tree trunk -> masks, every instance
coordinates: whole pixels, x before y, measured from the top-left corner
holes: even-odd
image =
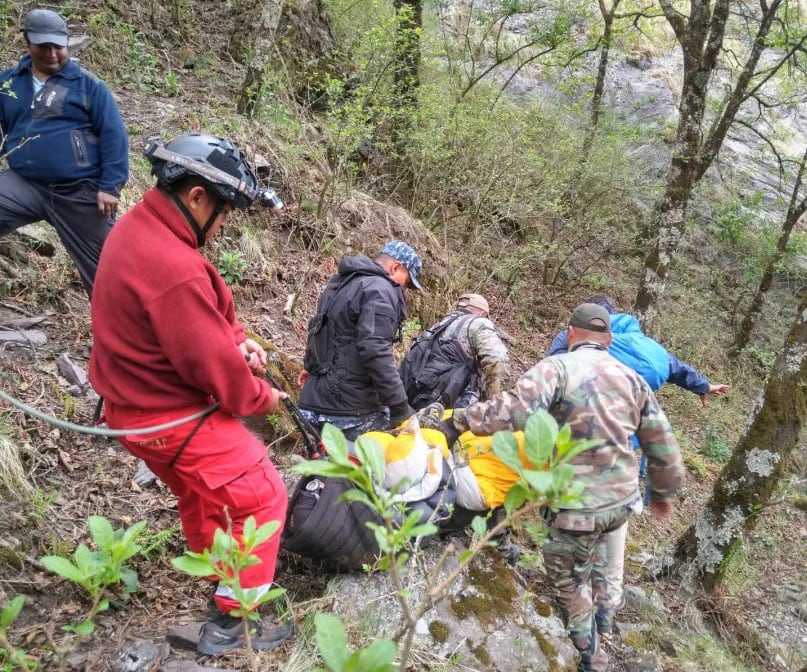
[[[660,299],[663,295],[671,261],[678,248],[685,229],[685,216],[694,181],[699,169],[701,130],[703,120],[709,75],[700,68],[688,67],[685,55],[685,76],[679,112],[679,120],[676,145],[666,179],[665,192],[654,207],[650,222],[650,229],[654,236],[649,246],[644,263],[645,268],[634,307],[636,313],[646,332],[652,333]]]
[[[400,99],[407,104],[415,105],[417,94],[417,90],[420,84],[419,73],[421,58],[420,35],[422,28],[422,8],[420,0],[395,0],[394,5],[398,18],[398,23],[395,40],[396,65],[394,71],[394,80]]]
[[[715,0],[713,5],[707,0],[692,0],[688,19],[679,13],[669,0],[658,0],[681,46],[684,58],[684,76],[675,151],[673,155],[664,194],[654,207],[648,230],[653,239],[646,255],[644,272],[634,307],[644,327],[652,331],[660,299],[664,292],[669,267],[684,231],[686,208],[693,188],[716,158],[742,104],[752,96],[758,95],[760,89],[793,55],[801,50],[807,35],[790,44],[784,54],[766,69],[764,76],[752,86],[762,54],[771,45],[768,35],[784,0],[776,0],[760,4],[760,14],[747,20],[759,20],[748,56],[734,83],[730,87],[707,133],[703,131],[705,104],[709,81],[718,63],[729,13],[729,0]]]
[[[401,153],[405,150],[409,135],[408,131],[412,116],[412,111],[416,108],[418,100],[418,91],[420,84],[419,72],[421,57],[422,6],[420,0],[394,0],[394,7],[396,11],[398,22],[395,35],[395,63],[393,73],[393,78],[397,102],[392,131],[394,144]]]
[[[799,168],[794,185],[787,214],[785,218],[775,252],[767,264],[758,287],[751,304],[744,318],[730,353],[732,357],[738,356],[747,345],[763,306],[767,293],[772,285],[778,264],[784,259],[793,228],[807,209],[807,198],[799,199],[804,171],[807,164],[807,149],[798,167]]]
[[[756,522],[758,513],[769,501],[783,473],[787,459],[797,445],[807,414],[807,292],[800,302],[797,315],[785,344],[770,373],[761,405],[752,422],[738,443],[729,462],[716,481],[712,495],[695,522],[678,541],[675,556],[684,580],[711,592],[720,584],[735,548],[741,543],[743,535],[752,529]]]
[[[604,0],[597,0],[604,24],[597,74],[591,102],[589,127],[584,138],[582,147],[581,168],[585,163],[594,140],[598,126],[601,110],[601,105],[604,89],[605,79],[607,71],[615,12],[621,0],[613,0],[610,9],[606,7]]]
[[[284,4],[279,27],[276,36],[276,41],[282,54],[282,64],[288,85],[299,103],[314,110],[326,110],[329,102],[326,91],[329,77],[342,77],[350,68],[338,60],[343,57],[335,53],[333,35],[328,12],[322,0],[300,0],[295,2]]]
[[[247,10],[247,3],[238,3],[238,7],[246,11],[238,22],[240,39],[234,43],[234,50],[237,57],[245,61],[246,70],[237,105],[237,112],[251,116],[256,112],[263,90],[265,71],[273,52],[276,34],[281,15],[283,0],[261,0]]]

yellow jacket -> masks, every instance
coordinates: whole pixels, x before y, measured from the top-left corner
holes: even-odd
[[[477,436],[468,430],[459,437],[460,447],[453,456],[448,448],[445,436],[437,430],[418,427],[417,419],[411,418],[397,435],[380,431],[367,432],[360,437],[375,440],[384,452],[386,465],[384,487],[391,490],[399,486],[406,477],[408,486],[407,490],[400,494],[402,501],[415,501],[429,497],[437,490],[442,473],[442,460],[447,461],[453,472],[458,493],[457,503],[465,508],[476,511],[486,510],[502,505],[508,491],[518,479],[517,474],[492,453],[493,436]],[[519,445],[522,462],[532,469],[523,448],[523,432],[514,432]]]

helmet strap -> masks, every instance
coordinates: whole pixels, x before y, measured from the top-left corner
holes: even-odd
[[[169,192],[170,199],[172,199],[188,222],[196,236],[197,243],[197,247],[202,247],[206,241],[206,235],[223,210],[224,204],[217,203],[211,215],[202,229],[201,229],[193,216],[179,197],[175,192]]]
[[[200,247],[205,243],[207,234],[213,224],[223,211],[224,205],[218,202],[211,215],[202,230],[197,232],[197,238]]]

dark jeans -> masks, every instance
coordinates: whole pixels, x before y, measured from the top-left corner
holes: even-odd
[[[97,189],[91,180],[80,180],[75,182],[50,185],[41,184],[25,179],[11,169],[0,172],[0,237],[28,224],[43,220],[49,223],[57,232],[67,252],[76,266],[89,296],[91,292],[102,246],[115,220],[109,220],[97,209]]]

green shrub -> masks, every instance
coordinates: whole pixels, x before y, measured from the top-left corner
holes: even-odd
[[[216,266],[220,274],[227,284],[242,284],[244,280],[244,275],[247,269],[247,264],[242,254],[238,251],[222,250],[218,256]]]
[[[25,602],[25,596],[18,595],[0,610],[0,668],[4,672],[13,670],[32,671],[41,669],[39,664],[34,659],[30,658],[24,650],[15,647],[8,638],[8,630],[17,618]]]
[[[707,425],[705,429],[704,438],[700,453],[701,452],[708,457],[720,463],[724,463],[728,461],[732,453],[733,448],[729,441],[725,438],[711,425]]]
[[[58,555],[44,556],[40,561],[52,572],[67,579],[86,590],[93,600],[91,607],[82,623],[73,623],[63,628],[81,634],[91,634],[95,628],[94,619],[97,614],[109,608],[109,601],[106,596],[110,588],[119,584],[123,585],[122,598],[127,599],[137,588],[138,584],[136,572],[124,563],[139,552],[141,548],[135,541],[144,529],[146,524],[143,520],[126,529],[114,530],[108,520],[100,516],[91,516],[88,521],[88,528],[97,550],[91,550],[86,544],[80,543],[73,554],[73,562],[68,558]]]

